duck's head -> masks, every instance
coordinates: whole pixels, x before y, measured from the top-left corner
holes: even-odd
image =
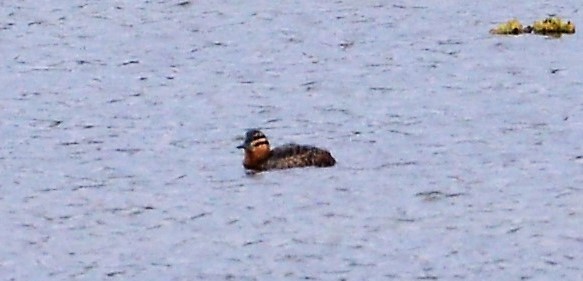
[[[255,129],[251,129],[246,132],[245,140],[244,141],[241,145],[237,146],[237,148],[252,151],[258,148],[263,148],[267,147],[268,150],[269,148],[269,143],[267,137],[259,130]]]
[[[256,129],[252,129],[247,131],[245,135],[245,141],[240,145],[236,147],[242,149],[243,147],[243,149],[252,151],[258,149],[265,149],[269,150],[269,141],[268,141],[266,136],[260,131]]]
[[[260,131],[256,129],[251,129],[246,132],[245,141],[240,145],[236,147],[245,150],[244,166],[249,169],[255,169],[264,161],[269,157],[270,153],[270,146],[267,137]]]

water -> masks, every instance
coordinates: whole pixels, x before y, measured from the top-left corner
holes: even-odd
[[[553,39],[531,35],[514,37],[490,36],[487,31],[498,23],[517,16],[526,24],[554,12],[581,25],[577,1],[533,1],[526,3],[450,1],[334,3],[239,1],[114,1],[12,1],[1,3],[0,46],[4,61],[0,77],[3,92],[0,96],[0,215],[0,274],[3,280],[545,280],[583,280],[583,188],[583,107],[580,76],[583,71],[580,34]],[[275,145],[293,142],[329,147],[339,164],[330,169],[294,169],[249,176],[242,171],[242,152],[235,149],[247,128],[261,127]]]

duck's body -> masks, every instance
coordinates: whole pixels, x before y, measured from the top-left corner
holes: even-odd
[[[245,149],[245,156],[243,165],[246,169],[256,171],[263,171],[277,169],[284,169],[309,166],[322,167],[327,167],[335,165],[336,161],[332,156],[329,151],[312,146],[293,144],[289,144],[278,147],[271,150],[267,139],[261,131],[257,130],[249,130],[246,134],[246,138],[243,144],[237,147]]]
[[[257,160],[256,158],[252,157],[252,153],[246,152],[246,156],[243,164],[246,169],[262,171],[276,169],[283,169],[308,166],[323,167],[333,166],[335,164],[335,160],[328,151],[312,146],[293,144],[287,144],[271,150],[266,158]]]

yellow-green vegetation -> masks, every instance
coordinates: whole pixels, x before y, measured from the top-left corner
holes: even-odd
[[[557,17],[549,17],[545,19],[540,21],[535,21],[533,25],[524,27],[517,19],[513,19],[499,25],[495,28],[490,30],[490,34],[511,35],[515,35],[525,33],[533,33],[537,34],[559,36],[564,33],[567,34],[571,34],[575,33],[575,25],[570,21],[565,21]]]
[[[540,21],[535,21],[532,27],[533,32],[537,34],[555,34],[564,33],[571,34],[575,33],[575,25],[570,21],[564,21],[557,17],[550,17]]]
[[[523,25],[517,19],[513,19],[501,24],[500,24],[495,28],[490,30],[491,35],[492,34],[497,34],[504,35],[513,34],[515,35],[523,33]]]

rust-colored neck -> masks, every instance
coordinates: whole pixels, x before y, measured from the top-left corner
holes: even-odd
[[[254,149],[250,150],[245,150],[245,157],[243,163],[244,167],[248,169],[260,170],[261,165],[269,158],[270,154],[270,150],[268,145],[264,145],[264,146],[255,147]]]

